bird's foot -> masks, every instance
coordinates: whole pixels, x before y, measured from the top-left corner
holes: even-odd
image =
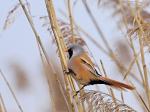
[[[68,71],[64,69],[63,72],[65,74],[69,74],[70,73],[69,69]]]
[[[76,91],[74,95],[73,94],[73,98],[77,96],[80,91]]]

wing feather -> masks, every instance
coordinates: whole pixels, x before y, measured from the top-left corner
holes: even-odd
[[[97,76],[99,76],[100,75],[96,69],[95,70],[95,65],[86,53],[82,54],[80,58],[82,62],[84,65],[84,67],[85,65],[87,69],[93,74]]]

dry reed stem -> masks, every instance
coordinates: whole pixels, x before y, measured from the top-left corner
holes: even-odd
[[[12,89],[8,81],[4,75],[1,69],[0,68],[0,73],[2,77],[9,89],[18,107],[20,111],[20,112],[24,112],[22,106],[21,107],[20,103],[17,98],[16,95]]]
[[[136,92],[139,92],[137,90],[133,91],[133,94],[138,103],[138,102],[142,109],[143,109],[143,111],[145,111],[145,109],[148,110],[146,109],[147,107],[145,107],[144,103],[146,104],[146,102],[144,101],[144,98],[141,97],[140,99],[139,95],[141,96],[140,93],[139,94],[138,96]],[[144,103],[142,102],[143,99]],[[131,84],[134,85],[130,82]],[[142,99],[141,98],[142,98]],[[147,105],[146,106],[147,106]]]
[[[20,3],[22,8],[29,23],[34,34],[36,38],[36,40],[40,46],[40,48],[41,48],[48,63],[49,63],[48,58],[48,54],[47,56],[46,50],[45,50],[39,35],[38,34],[36,30],[32,19],[30,15],[29,15],[27,10],[24,5],[22,0],[19,0]]]
[[[125,80],[128,75],[130,72],[133,66],[137,59],[140,54],[139,52],[138,55],[137,54],[131,62],[125,74],[123,79]]]
[[[73,44],[75,42],[71,40],[75,39],[73,40],[75,40],[76,44],[81,44],[82,46],[86,46],[86,42],[85,44],[84,39],[83,41],[81,37],[80,39],[80,35],[79,37],[74,31],[74,35],[72,38],[72,33],[70,28],[71,28],[69,23],[69,26],[64,22],[60,20],[61,21],[57,21],[61,23],[61,22],[64,24],[61,25],[60,23],[60,29],[62,33],[63,37],[64,35],[63,39],[64,37],[64,42],[67,42],[65,43],[67,47],[69,44]],[[73,81],[73,80],[71,76],[69,76],[70,78],[71,84]],[[74,91],[76,89],[74,85],[71,85]],[[78,87],[76,87],[80,89],[80,84],[77,83],[77,84]],[[85,111],[84,106],[82,103],[83,111]],[[80,40],[82,42],[78,43],[78,42],[77,40]],[[81,105],[77,102],[77,105],[79,106]],[[76,96],[75,99],[77,101],[78,100]],[[65,27],[67,30],[68,31],[65,31]],[[65,35],[66,32],[68,35]],[[69,42],[66,41],[69,40]],[[84,92],[84,90],[81,91]],[[68,26],[65,26],[66,25]]]
[[[139,62],[137,58],[136,62],[136,66],[137,64],[138,70],[139,71],[143,84],[142,85],[143,87],[144,81],[143,75]],[[130,41],[130,46],[133,51],[134,55],[134,57],[137,57],[137,55],[136,51],[134,47],[133,41],[131,37],[129,37]],[[140,103],[142,106],[143,103],[144,105],[144,106],[147,110],[147,107],[144,101],[144,99],[141,99],[143,98],[139,95],[136,97],[140,98],[140,99],[142,102],[142,104],[141,104],[141,101]],[[125,17],[123,16],[124,20],[123,18],[124,21],[124,24],[127,30],[128,28],[128,24]],[[119,0],[120,1],[119,4],[122,8],[122,2]],[[130,6],[129,8],[131,10],[132,10]],[[121,14],[123,15],[123,11]],[[132,14],[133,16],[133,11]]]
[[[124,14],[123,6],[124,8],[123,3],[121,0],[119,0],[119,4],[121,9],[121,13],[123,17],[123,22],[127,30],[128,28],[128,24],[127,19],[124,15],[123,12]],[[136,64],[138,68],[141,78],[143,82],[144,85],[144,79],[142,73],[142,69],[141,71],[140,65],[138,59],[136,59]],[[134,46],[132,39],[129,37],[130,39],[130,47],[132,48],[134,55],[134,57],[137,57],[137,54],[135,49]],[[130,11],[131,9],[130,8],[132,7],[129,7]]]
[[[4,103],[4,101],[0,92],[0,112],[7,112],[6,107]]]
[[[138,33],[140,48],[142,60],[142,63],[144,72],[143,76],[144,74],[144,80],[142,77],[144,85],[144,86],[148,100],[148,104],[150,105],[150,99],[148,98],[150,98],[149,94],[148,81],[147,71],[145,63],[145,60],[143,47],[143,43],[141,38],[142,38],[143,31],[144,31],[141,26],[141,22],[140,22],[139,18],[135,17],[135,21],[136,21],[140,29],[140,33]],[[149,111],[149,109],[146,105],[146,104],[141,96],[138,94],[139,97],[148,111]],[[133,9],[132,11],[132,16],[133,14]]]
[[[143,84],[144,84],[144,80],[142,71],[138,60],[137,58],[136,63],[136,64],[138,68],[138,70],[140,74]],[[135,58],[137,55],[136,51],[134,47],[132,39],[130,38],[131,47],[133,51],[134,55]]]
[[[139,27],[140,31],[138,34],[139,40],[139,42],[141,55],[143,68],[144,74],[144,86],[148,101],[149,107],[150,109],[150,97],[148,84],[148,80],[147,67],[145,63],[144,50],[144,48],[142,40],[142,35],[144,31],[140,21],[143,21],[140,15],[138,13],[138,18],[137,16],[133,19],[135,19],[135,23],[136,21]],[[131,13],[132,11],[132,15],[134,13],[132,9]],[[137,0],[136,2],[138,2]]]
[[[71,104],[68,103],[68,98],[67,98],[65,90],[60,81],[58,78],[57,73],[56,75],[56,70],[55,70],[53,65],[50,61],[48,67],[48,71],[49,69],[52,70],[52,74],[53,74],[58,84],[63,97],[67,106],[68,112],[72,110],[69,109],[71,108]],[[49,94],[50,94],[50,90],[54,91],[51,89],[55,86],[53,86],[51,80],[50,82],[51,77],[52,76],[50,76],[46,73],[45,73],[48,85],[49,85]],[[56,110],[57,109],[53,108],[54,107],[58,106],[53,102],[55,101],[53,95],[49,95],[51,96],[52,101],[51,99],[52,103],[52,109],[53,112],[56,112]],[[47,68],[46,64],[45,66],[44,58],[42,54],[42,52],[40,52],[41,57],[43,65],[44,71],[46,72],[45,68]],[[39,43],[38,45],[39,49],[40,49]]]
[[[137,90],[135,92],[140,99],[145,108],[146,108],[147,112],[150,112],[150,111],[144,100],[140,94],[139,94]]]
[[[68,71],[67,63],[67,59],[66,59],[64,51],[65,51],[66,47],[63,41],[63,35],[62,35],[58,25],[56,17],[55,12],[53,5],[53,2],[50,0],[45,0],[46,5],[50,21],[54,36],[55,37],[59,52],[60,58],[62,65],[62,69],[66,71]],[[74,85],[74,84],[70,77],[65,76],[66,88],[68,90],[69,90],[69,89],[68,85],[69,87],[68,83],[68,81],[70,85],[72,90],[75,91],[76,91]],[[78,111],[81,112],[82,110],[82,109],[81,105],[78,106],[77,104]],[[70,96],[69,91],[67,93],[67,94],[70,101],[71,104],[71,94]],[[78,100],[76,97],[75,99],[76,105],[78,101]],[[72,110],[74,108],[74,104],[73,106]]]
[[[49,62],[48,57],[48,56],[45,49],[44,48],[42,43],[40,39],[40,37],[37,32],[34,26],[32,19],[28,13],[21,0],[19,0],[25,14],[27,18],[34,33],[37,41],[40,54],[43,65],[44,67],[44,64],[43,59],[44,61],[42,54],[43,51],[44,55],[44,56],[50,68],[52,68],[54,74],[55,72],[55,71],[51,63]],[[50,88],[51,85],[49,81],[48,77],[46,74],[47,84],[48,82],[49,92],[50,90],[51,86]],[[65,95],[62,96],[66,99]],[[54,104],[53,100],[52,99],[52,104]],[[67,102],[66,101],[67,106],[69,106]],[[59,85],[61,85],[60,82]],[[63,87],[61,86],[60,86],[61,88]],[[59,81],[58,79],[57,81]]]
[[[70,22],[71,31],[72,35],[73,43],[75,43],[74,34],[74,28],[73,19],[71,7],[71,0],[66,0],[68,1],[67,5],[68,3],[68,10]]]
[[[47,9],[48,13],[52,28],[54,35],[55,39],[56,37],[56,42],[58,47],[59,53],[61,60],[62,65],[63,63],[62,68],[67,71],[68,68],[67,67],[66,58],[65,58],[62,47],[60,40],[57,33],[58,33],[56,30],[56,25],[55,24],[57,23],[54,23],[54,17],[52,16],[55,16],[51,13],[54,11],[52,1],[48,0],[45,0],[45,2]],[[69,103],[72,104],[71,99],[71,97],[69,93],[69,86],[67,77],[65,77],[65,81],[67,92],[67,98],[69,99]],[[71,108],[72,112],[74,109],[73,108],[75,107]],[[65,65],[66,67],[64,67]]]
[[[67,62],[67,60],[65,56],[64,52],[67,48],[66,49],[62,42],[63,37],[59,28],[55,14],[55,12],[53,11],[55,11],[51,0],[45,0],[46,5],[50,21],[51,25],[54,35],[54,37],[55,37],[59,52],[59,55],[62,60],[61,60],[63,64],[64,70],[68,71]]]
[[[145,61],[144,52],[144,48],[142,40],[142,34],[143,30],[139,21],[137,19],[138,24],[140,25],[140,29],[141,31],[139,35],[139,41],[141,54],[142,62],[144,74],[144,78],[145,84],[144,82],[145,86],[145,90],[147,95],[149,106],[150,109],[150,100],[149,87],[148,80],[147,67]]]
[[[48,54],[47,56],[46,50],[45,50],[39,35],[38,34],[36,30],[32,19],[30,15],[29,15],[27,10],[24,5],[22,0],[19,0],[21,6],[23,10],[28,21],[35,36],[38,47],[39,52],[40,54],[41,60],[43,60],[42,53],[42,51],[46,60],[50,67],[51,66],[52,66],[48,59]],[[49,92],[50,90],[50,83],[48,79],[47,78],[46,76],[47,81],[49,89]],[[50,95],[50,91],[49,93]]]
[[[141,38],[142,35],[140,34],[143,34],[143,30],[141,26],[141,22],[139,21],[142,21],[138,19],[140,18],[135,17],[135,23],[136,21],[140,29],[140,33],[138,37],[139,37],[140,50],[141,52],[142,62],[144,73],[144,79],[142,73],[138,60],[137,59],[136,63],[138,67],[138,69],[140,73],[141,78],[143,82],[145,90],[147,95],[149,106],[150,108],[150,98],[149,100],[150,96],[149,93],[148,82],[147,69],[145,63],[144,53],[142,39],[141,40],[142,36]],[[131,47],[134,53],[134,57],[138,56],[137,55],[135,51],[135,49],[132,41],[130,38]],[[128,6],[131,11],[131,15],[134,16],[134,11],[131,7],[129,2],[128,4],[130,5]],[[143,103],[144,100],[138,95],[142,101]],[[137,6],[137,2],[139,1],[136,0],[136,8]],[[125,22],[125,26],[127,26],[127,22]],[[147,110],[148,107],[144,104]],[[121,5],[121,2],[120,3]]]

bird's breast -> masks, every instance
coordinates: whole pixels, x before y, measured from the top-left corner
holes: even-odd
[[[73,57],[69,62],[68,65],[69,69],[71,69],[74,73],[73,77],[81,84],[84,85],[88,84],[91,80],[92,79],[94,78],[93,74],[91,74],[91,73],[86,67],[83,63],[81,59],[77,57]]]

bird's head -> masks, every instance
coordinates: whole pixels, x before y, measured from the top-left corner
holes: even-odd
[[[69,59],[75,56],[79,55],[84,52],[84,50],[80,45],[76,44],[71,44],[73,45],[68,46],[68,50],[67,50],[69,57]]]

